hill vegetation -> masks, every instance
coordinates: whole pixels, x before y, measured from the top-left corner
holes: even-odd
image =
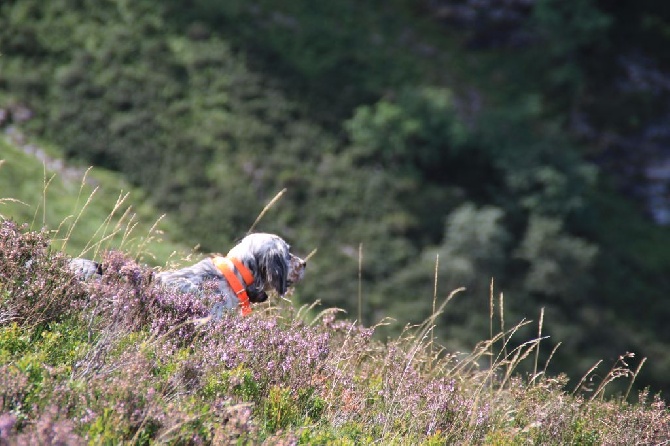
[[[172,239],[171,235],[178,232],[177,227],[168,216],[162,215],[146,201],[145,194],[125,181],[119,174],[99,168],[84,169],[63,161],[61,153],[57,150],[39,145],[13,129],[5,140],[0,139],[2,162],[0,166],[0,189],[9,195],[0,198],[0,218],[9,218],[27,225],[33,229],[42,228],[48,231],[51,246],[72,256],[83,256],[97,259],[111,248],[122,249],[137,260],[152,265],[165,265],[168,259],[179,259],[187,256],[190,250]]]
[[[532,339],[513,349],[510,342],[520,326],[513,327],[479,344],[471,354],[449,354],[430,341],[433,325],[444,304],[423,324],[384,344],[372,338],[374,329],[335,319],[333,308],[310,317],[305,306],[298,311],[280,301],[278,306],[258,305],[251,316],[243,318],[231,312],[217,321],[207,317],[210,295],[175,294],[150,283],[152,271],[119,252],[108,252],[104,259],[107,269],[101,280],[81,283],[67,269],[67,256],[50,248],[47,233],[27,230],[11,221],[0,222],[0,440],[4,444],[261,444],[428,444],[660,444],[670,439],[670,414],[661,399],[642,391],[636,403],[602,397],[613,380],[625,380],[629,390],[638,373],[629,369],[622,356],[600,380],[588,372],[571,392],[565,390],[566,376],[550,377],[535,358],[534,374],[525,378],[515,372],[518,365],[534,357],[542,338]],[[489,355],[490,368],[480,369],[476,363]]]
[[[280,189],[289,190],[257,229],[280,233],[300,252],[319,248],[297,298],[304,304],[318,300],[358,315],[359,286],[363,297],[360,322],[369,327],[390,316],[399,322],[377,329],[379,337],[399,335],[405,323],[420,323],[432,314],[432,297],[465,285],[450,311],[440,315],[434,335],[452,351],[468,351],[490,332],[490,280],[503,292],[508,322],[545,311],[544,331],[552,340],[541,344],[541,360],[547,360],[557,342],[563,342],[550,364],[577,381],[600,357],[614,360],[629,350],[649,359],[635,383],[669,389],[670,366],[667,298],[670,234],[645,216],[644,167],[662,154],[667,138],[667,21],[670,16],[663,1],[634,6],[589,0],[566,3],[556,0],[496,2],[434,1],[313,2],[309,1],[152,1],[7,0],[0,5],[0,103],[3,130],[16,128],[61,149],[67,158],[119,171],[179,227],[169,234],[186,245],[200,244],[203,251],[225,251]]]

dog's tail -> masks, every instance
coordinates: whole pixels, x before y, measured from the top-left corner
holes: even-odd
[[[91,260],[80,258],[75,258],[70,260],[69,264],[69,268],[75,275],[79,280],[86,281],[94,277],[98,277],[102,276],[103,270],[103,266],[99,263]]]

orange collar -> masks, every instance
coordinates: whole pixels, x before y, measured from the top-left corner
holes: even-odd
[[[241,311],[243,316],[249,315],[252,312],[250,302],[245,285],[248,286],[252,284],[254,280],[253,275],[249,269],[239,260],[233,257],[228,257],[214,256],[212,260],[217,269],[222,273],[238,298],[240,302]],[[238,278],[234,271],[236,269],[240,274],[244,281],[244,285]]]

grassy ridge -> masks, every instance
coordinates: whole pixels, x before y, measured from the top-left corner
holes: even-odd
[[[308,308],[297,311],[280,301],[277,306],[260,305],[251,317],[242,318],[232,313],[215,322],[206,318],[210,295],[175,294],[150,284],[150,271],[119,252],[106,254],[107,271],[102,280],[82,285],[65,269],[66,256],[48,248],[49,240],[46,232],[31,232],[7,220],[0,227],[0,442],[23,444],[244,444],[266,441],[271,444],[528,444],[658,444],[670,439],[670,413],[661,399],[642,391],[636,403],[603,396],[608,385],[618,379],[634,380],[638,371],[628,370],[623,356],[602,379],[589,372],[575,389],[565,387],[566,378],[546,376],[537,361],[531,377],[516,374],[518,364],[532,359],[541,339],[532,339],[513,349],[510,343],[520,324],[483,342],[470,354],[450,354],[430,341],[433,324],[448,300],[424,323],[383,344],[371,338],[374,330],[336,319],[334,308],[307,318]]]
[[[99,256],[104,249],[122,248],[129,253],[135,253],[139,260],[155,265],[164,264],[174,253],[183,254],[188,251],[185,245],[171,238],[171,234],[178,234],[176,228],[166,216],[161,217],[157,210],[145,201],[144,193],[128,184],[121,176],[101,168],[89,169],[64,164],[57,149],[35,145],[26,141],[22,135],[18,134],[13,138],[0,139],[0,190],[2,194],[0,205],[0,215],[21,222],[28,222],[33,229],[49,228],[54,247],[74,256],[84,255],[90,257]]]

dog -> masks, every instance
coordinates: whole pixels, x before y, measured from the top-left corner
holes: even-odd
[[[223,311],[240,308],[242,315],[251,314],[251,303],[259,303],[268,300],[268,292],[275,291],[281,296],[285,295],[289,288],[303,279],[306,266],[306,261],[290,252],[290,245],[276,234],[255,233],[246,236],[223,257],[218,255],[211,256],[191,266],[177,270],[160,272],[155,275],[156,282],[162,286],[186,293],[194,293],[201,292],[205,283],[213,281],[217,284],[216,293],[219,299],[214,305],[211,312],[214,317],[221,317]],[[87,259],[75,258],[70,261],[70,269],[80,280],[87,280],[95,276],[102,276],[105,266]]]

